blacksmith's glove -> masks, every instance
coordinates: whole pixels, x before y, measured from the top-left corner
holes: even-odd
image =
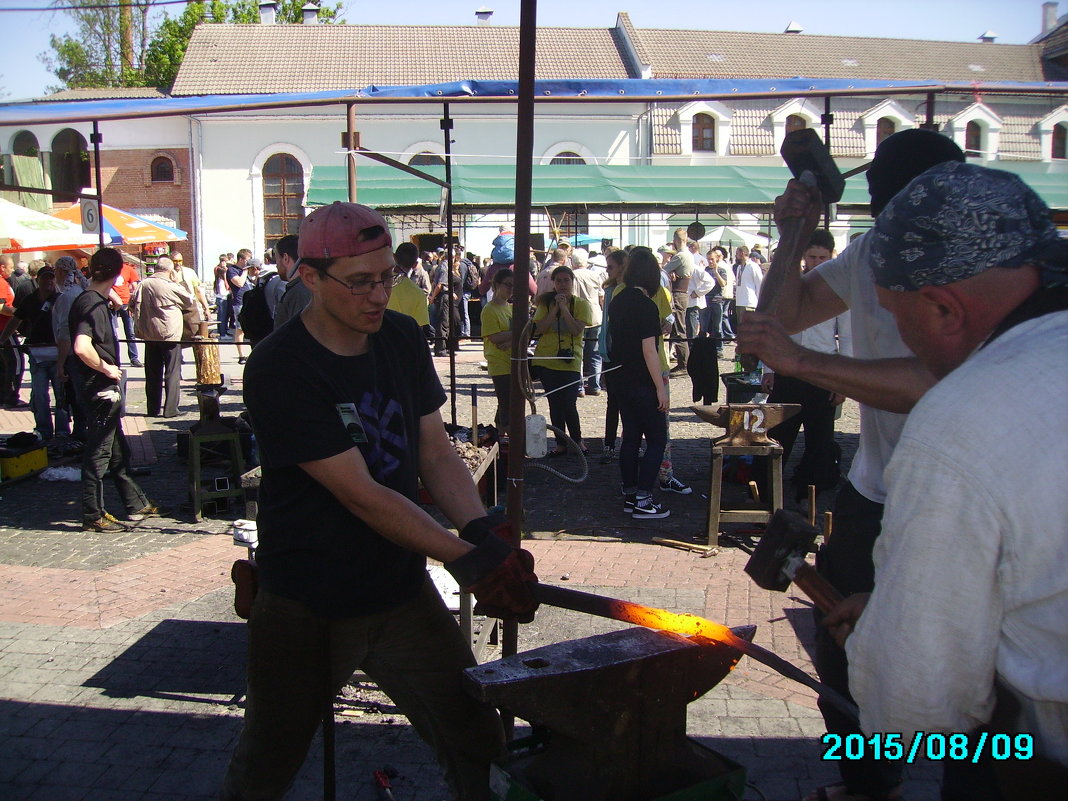
[[[534,557],[527,551],[515,548],[490,532],[472,551],[444,565],[462,588],[476,598],[475,613],[502,619],[515,619],[523,623],[530,623],[539,604],[532,589],[539,581],[534,571]]]
[[[460,532],[461,539],[477,546],[490,536],[495,535],[510,544],[515,542],[519,539],[513,536],[513,528],[510,521],[502,514],[494,513],[470,521]]]

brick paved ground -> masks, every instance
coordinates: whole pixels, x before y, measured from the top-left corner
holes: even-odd
[[[196,524],[184,513],[149,521],[122,535],[89,535],[78,527],[77,484],[34,479],[3,486],[0,508],[0,797],[6,799],[85,800],[212,799],[240,726],[244,660],[244,624],[232,614],[228,567],[241,552],[225,534],[230,520],[207,518]],[[808,650],[813,636],[809,605],[802,597],[760,591],[741,570],[747,555],[729,546],[710,558],[650,543],[654,535],[696,540],[703,533],[710,428],[689,413],[688,379],[673,380],[672,434],[677,476],[698,488],[694,495],[665,497],[673,516],[639,525],[620,511],[617,466],[592,461],[588,480],[572,485],[542,470],[526,470],[525,506],[528,534],[542,580],[706,616],[732,625],[757,624],[756,640],[811,672]],[[811,692],[745,658],[723,683],[689,706],[689,734],[746,766],[752,785],[745,798],[794,799],[837,774],[819,759],[822,723]],[[337,744],[340,799],[376,799],[369,772],[388,764],[399,769],[393,788],[398,801],[446,798],[433,758],[386,698],[357,677],[340,703]],[[138,477],[152,498],[178,509],[185,499],[185,465],[176,458],[176,433],[197,418],[189,380],[181,417],[166,421],[144,419],[143,384],[133,380],[126,427],[149,474]],[[622,624],[546,607],[520,633],[521,650],[619,628]],[[491,419],[495,403],[476,348],[467,345],[457,361],[458,422],[469,420],[469,386],[478,386],[481,419]],[[288,799],[321,798],[321,752],[317,743]],[[605,398],[579,400],[590,450],[599,452]],[[935,770],[925,765],[911,772],[906,797],[918,801],[937,798]],[[848,458],[855,447],[856,408],[847,404],[839,438]],[[0,412],[0,434],[33,427],[27,411]],[[240,380],[224,399],[224,415],[239,413]],[[237,374],[236,353],[224,345],[224,366]],[[579,468],[570,457],[552,465],[573,476]],[[440,372],[448,382],[448,363],[437,359]]]

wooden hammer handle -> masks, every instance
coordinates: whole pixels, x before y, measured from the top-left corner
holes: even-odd
[[[844,598],[822,575],[817,572],[813,566],[806,562],[797,567],[792,580],[814,603],[820,611],[827,613]]]

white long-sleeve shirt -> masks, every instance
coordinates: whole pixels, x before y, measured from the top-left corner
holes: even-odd
[[[915,732],[967,732],[991,719],[997,677],[1021,703],[1019,730],[1034,734],[1036,752],[1068,765],[1068,494],[1068,418],[1059,405],[1068,394],[1068,311],[1021,323],[975,354],[925,394],[910,414],[886,472],[888,491],[881,535],[874,546],[875,589],[847,644],[850,690],[859,704],[864,732],[900,732],[907,745]],[[1020,376],[1042,376],[1042,392],[1020,391]]]
[[[751,261],[747,261],[740,270],[735,291],[735,301],[737,307],[750,308],[756,308],[764,275],[763,271],[758,263]]]

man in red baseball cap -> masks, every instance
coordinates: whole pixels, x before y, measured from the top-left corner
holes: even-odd
[[[531,620],[535,612],[533,558],[496,535],[468,472],[446,436],[439,409],[446,399],[421,332],[414,319],[386,308],[397,275],[386,221],[375,210],[358,204],[336,203],[316,210],[303,221],[298,244],[300,279],[311,294],[309,305],[253,350],[244,373],[244,398],[254,428],[262,464],[257,556],[259,587],[249,619],[249,662],[245,724],[220,794],[223,799],[281,798],[300,767],[325,705],[358,667],[378,683],[436,752],[456,799],[489,800],[489,764],[505,752],[498,713],[464,694],[459,674],[476,663],[450,612],[426,575],[426,557],[438,559],[479,602],[485,615]],[[442,513],[462,532],[459,537],[435,521],[417,503],[420,478]]]

